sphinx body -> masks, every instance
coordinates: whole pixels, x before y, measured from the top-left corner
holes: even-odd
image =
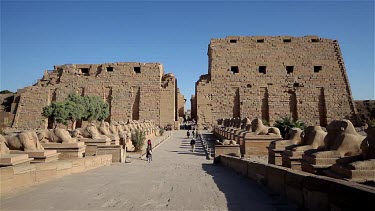
[[[9,150],[19,150],[27,152],[29,151],[44,150],[43,146],[39,142],[37,134],[34,132],[22,132],[16,135],[2,136],[2,141]],[[2,151],[6,152],[8,151],[6,148]],[[3,145],[2,149],[5,146]]]
[[[72,138],[70,134],[67,130],[63,129],[52,129],[54,130],[40,131],[37,134],[37,135],[40,142],[45,143],[53,142],[60,143],[73,143],[77,142],[77,140],[76,138]]]

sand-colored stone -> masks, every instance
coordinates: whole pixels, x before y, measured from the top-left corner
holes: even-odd
[[[289,131],[288,136],[288,140],[280,140],[271,142],[268,148],[269,152],[268,157],[268,163],[278,165],[282,165],[282,154],[286,148],[287,147],[298,145],[301,143],[301,136],[303,131],[301,129],[297,128],[291,128]]]
[[[356,109],[353,100],[351,90],[340,48],[337,40],[327,39],[316,36],[293,37],[289,36],[227,36],[229,37],[211,39],[208,49],[208,74],[202,75],[196,83],[195,96],[196,100],[197,122],[200,128],[213,126],[218,118],[257,117],[266,120],[272,124],[281,117],[291,115],[295,119],[303,119],[309,125],[317,125],[326,126],[328,122],[347,116],[352,121],[356,120]]]
[[[60,152],[59,159],[60,159],[83,158],[85,151],[85,146],[84,142],[77,142],[75,143],[42,143],[43,147],[47,150],[56,150],[59,154]]]
[[[362,153],[361,155],[354,158],[354,160],[347,160],[341,159],[328,170],[324,172],[326,175],[337,178],[350,180],[352,181],[365,183],[366,182],[375,182],[375,127],[370,127],[365,130],[368,136],[363,140],[361,145]]]
[[[310,150],[319,149],[324,147],[324,140],[327,134],[327,132],[323,131],[322,127],[318,126],[308,126],[304,131],[302,135],[301,143],[297,145],[293,145],[286,147],[286,149],[282,154],[282,166],[287,167],[298,170],[301,170],[301,165],[302,155],[303,155],[305,151]]]
[[[34,160],[32,159],[34,158],[29,158],[27,154],[2,154],[4,155],[0,155],[0,167],[7,166],[15,166],[21,164],[30,164],[30,161]]]
[[[69,93],[76,93],[80,95],[94,95],[99,96],[109,103],[110,107],[110,111],[109,122],[115,121],[132,120],[143,120],[148,119],[153,120],[159,125],[163,127],[177,120],[177,81],[173,74],[165,74],[163,66],[159,63],[118,62],[114,63],[94,64],[70,64],[54,66],[54,69],[45,71],[42,78],[34,85],[18,89],[16,94],[9,95],[0,97],[2,106],[1,117],[7,116],[7,120],[12,128],[25,129],[46,129],[48,125],[48,120],[41,115],[42,108],[54,102],[59,102],[64,100]],[[13,109],[4,109],[9,107]],[[88,123],[82,123],[83,126]]]
[[[327,131],[328,133],[324,140],[325,143],[323,148],[319,150],[308,150],[303,154],[302,159],[302,170],[312,173],[316,173],[321,174],[323,169],[324,170],[332,166],[338,159],[351,160],[355,157],[361,154],[361,144],[365,137],[358,134],[355,129],[352,123],[348,120],[333,120],[327,127]]]

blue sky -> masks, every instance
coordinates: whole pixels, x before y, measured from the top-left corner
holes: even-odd
[[[150,62],[159,62],[163,64],[166,72],[173,72],[178,80],[178,85],[188,102],[194,91],[194,85],[200,75],[208,73],[207,47],[211,38],[219,38],[231,35],[249,36],[260,35],[290,35],[295,36],[314,35],[339,41],[348,73],[354,99],[374,99],[374,3],[370,1],[333,1],[329,2],[313,1],[203,1],[156,1],[152,2],[140,1],[136,2],[102,1],[1,1],[1,90],[6,89],[13,91],[32,84],[42,77],[44,69],[53,69],[54,65],[73,63],[99,63],[123,61]]]

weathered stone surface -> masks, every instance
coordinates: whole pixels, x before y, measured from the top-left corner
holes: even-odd
[[[109,121],[132,120],[143,120],[147,119],[154,120],[158,125],[163,126],[174,123],[177,118],[177,81],[173,74],[164,74],[163,66],[159,63],[115,62],[117,63],[93,64],[70,64],[55,66],[53,70],[44,72],[43,78],[39,80],[35,85],[19,89],[15,95],[0,97],[2,107],[1,118],[4,122],[7,115],[7,125],[11,122],[11,127],[21,129],[46,129],[48,124],[48,120],[41,115],[43,107],[55,102],[63,101],[69,93],[76,93],[80,95],[96,95],[101,97],[110,104],[110,114]],[[15,109],[10,110],[5,108],[11,107]]]
[[[211,127],[219,118],[246,117],[259,117],[273,123],[282,116],[289,116],[291,113],[293,118],[303,119],[310,125],[319,125],[326,126],[327,122],[347,116],[351,121],[355,120],[356,109],[353,101],[349,83],[339,45],[337,41],[313,36],[296,37],[286,36],[254,36],[248,37],[234,36],[224,38],[212,39],[208,48],[209,64],[208,74],[202,75],[196,83],[196,104],[198,127]]]

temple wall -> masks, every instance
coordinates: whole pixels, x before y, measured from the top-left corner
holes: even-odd
[[[198,109],[197,110],[197,122],[199,122],[198,129],[202,129],[205,127],[209,127],[211,123],[213,117],[212,116],[212,100],[211,95],[212,97],[213,92],[209,78],[205,75],[201,76],[200,80],[196,83],[196,104]]]
[[[21,129],[31,129],[46,128],[45,119],[41,114],[42,108],[52,102],[57,102],[65,100],[69,93],[76,93],[80,95],[95,95],[99,96],[110,105],[110,116],[107,121],[127,121],[128,119],[139,120],[153,120],[158,124],[173,123],[175,119],[174,116],[176,112],[175,106],[169,106],[161,119],[161,105],[160,100],[163,98],[175,102],[176,95],[170,91],[175,89],[175,84],[171,83],[168,87],[168,91],[162,87],[162,78],[164,74],[163,66],[158,63],[153,63],[117,62],[119,63],[91,64],[79,64],[55,66],[54,70],[45,72],[43,78],[38,81],[34,86],[28,87],[22,90],[18,111],[16,112],[14,124],[12,126]],[[169,80],[174,81],[174,76],[172,75]]]
[[[333,119],[348,118],[356,123],[355,109],[339,46],[336,40],[320,38],[316,36],[294,37],[286,36],[266,37],[242,37],[234,36],[217,39],[212,39],[208,49],[210,82],[212,90],[212,118],[200,123],[205,124],[210,121],[213,125],[218,118],[249,117],[260,117],[272,123],[281,117],[287,115],[291,115],[310,124],[325,124]],[[200,110],[205,109],[197,105],[198,120]]]
[[[176,99],[177,88],[176,87],[176,80],[172,74],[170,74],[164,76],[162,82],[160,100],[160,126],[164,127],[168,124],[170,124],[174,125],[175,118],[176,112],[175,114],[176,108],[176,101],[173,99]]]

